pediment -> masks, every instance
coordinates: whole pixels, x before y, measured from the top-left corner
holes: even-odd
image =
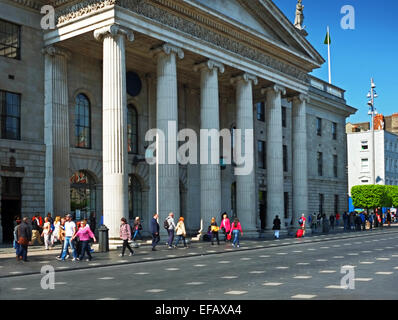
[[[294,27],[292,23],[271,0],[183,0],[187,2],[196,3],[217,15],[231,21],[236,25],[240,25],[243,29],[251,31],[253,34],[261,36],[268,40],[274,46],[278,46],[287,52],[292,53],[305,59],[313,62],[313,64],[319,66],[325,62],[322,57],[298,30]],[[294,14],[295,7],[295,3],[292,1],[292,14]]]

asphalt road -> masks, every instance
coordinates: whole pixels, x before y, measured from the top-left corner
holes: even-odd
[[[327,241],[313,242],[291,241],[282,246],[235,251],[230,246],[223,253],[192,256],[186,254],[182,258],[159,261],[143,261],[138,263],[113,266],[104,266],[60,272],[55,272],[55,289],[42,290],[41,285],[42,275],[37,274],[0,278],[0,300],[13,299],[74,299],[189,300],[284,300],[297,299],[312,300],[316,299],[327,300],[341,299],[382,300],[398,299],[398,232],[391,233],[374,235],[368,234],[348,239],[323,238]],[[344,283],[355,286],[347,289],[341,286],[341,280],[348,272],[341,273],[343,268],[353,270],[354,281]],[[136,258],[125,256],[121,262]],[[213,249],[209,244],[205,243],[209,252]]]

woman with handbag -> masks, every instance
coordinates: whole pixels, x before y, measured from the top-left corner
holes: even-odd
[[[211,237],[211,242],[213,246],[214,244],[214,238],[218,239],[217,240],[217,244],[220,245],[219,238],[219,237],[218,233],[220,228],[218,226],[216,222],[216,219],[213,217],[211,220],[211,226],[210,224],[212,236]]]
[[[20,246],[19,254],[19,258],[25,262],[29,261],[27,260],[28,246],[32,239],[32,230],[29,224],[28,223],[29,219],[28,217],[24,217],[22,222],[21,223],[18,228],[17,236],[18,238],[18,243]]]
[[[220,226],[221,229],[223,230],[225,238],[225,242],[227,242],[227,240],[230,240],[228,236],[230,232],[231,226],[230,221],[226,212],[224,212],[222,220]]]
[[[140,230],[142,230],[142,225],[139,217],[136,217],[134,222],[133,229],[134,233],[133,238],[132,240],[135,241],[135,237],[136,238],[138,234],[139,236],[142,241],[142,237],[140,233]]]

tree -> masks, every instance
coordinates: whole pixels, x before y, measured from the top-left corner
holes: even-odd
[[[391,201],[391,206],[396,207],[398,207],[398,186],[387,186],[388,190],[388,195]]]
[[[387,207],[391,206],[391,199],[389,190],[390,189],[383,185],[364,185],[362,186],[354,186],[351,191],[351,194],[354,206],[358,208],[365,208],[367,209],[372,208]]]

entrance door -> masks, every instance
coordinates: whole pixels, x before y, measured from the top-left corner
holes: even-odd
[[[8,243],[12,242],[13,238],[13,233],[14,227],[15,217],[20,217],[21,213],[21,178],[2,177],[2,191],[1,212],[1,216],[3,236],[3,242]]]

